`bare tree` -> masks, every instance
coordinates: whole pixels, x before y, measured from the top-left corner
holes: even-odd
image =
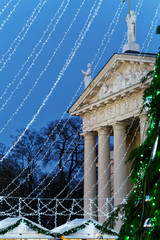
[[[47,137],[50,136],[49,145],[50,150],[47,158],[45,158],[44,164],[48,164],[53,167],[56,165],[55,172],[59,172],[56,177],[60,179],[61,190],[65,187],[65,189],[60,197],[64,197],[67,193],[69,189],[68,186],[72,178],[73,174],[79,169],[79,173],[73,183],[72,181],[70,186],[74,187],[73,186],[77,179],[78,180],[80,176],[83,172],[83,158],[84,152],[83,137],[80,135],[81,131],[82,123],[80,118],[76,117],[77,118],[72,118],[68,120],[64,119],[59,122],[57,120],[49,123],[47,127],[42,129],[41,134]]]

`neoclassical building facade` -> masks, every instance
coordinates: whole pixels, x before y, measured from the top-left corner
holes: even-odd
[[[139,46],[136,42],[135,27],[136,25],[134,12],[131,10],[127,16],[128,36],[128,43],[123,48],[124,53],[120,54],[115,53],[109,60],[95,78],[91,82],[91,67],[89,64],[86,73],[82,71],[85,83],[85,90],[72,106],[68,112],[72,115],[80,116],[83,121],[84,151],[84,217],[89,217],[97,220],[102,223],[105,221],[107,215],[111,210],[111,206],[116,206],[129,196],[131,185],[129,181],[130,169],[130,165],[125,162],[131,150],[138,146],[145,138],[145,132],[147,128],[146,120],[147,118],[145,112],[141,112],[143,94],[145,90],[150,83],[150,78],[144,84],[140,81],[148,72],[154,69],[155,61],[155,54],[139,54]],[[110,145],[110,136],[113,136],[114,142],[114,150],[111,156]],[[97,144],[98,146],[98,159],[97,156]],[[98,179],[98,188],[96,182]],[[97,167],[98,169],[98,177],[97,174]]]
[[[145,113],[140,113],[142,102],[143,92],[149,84],[150,80],[142,84],[140,80],[150,71],[154,69],[155,59],[155,55],[141,55],[133,53],[126,53],[122,54],[114,54],[94,79],[87,87],[82,94],[69,110],[70,114],[80,116],[83,121],[83,133],[85,145],[84,162],[84,209],[85,217],[92,217],[96,219],[96,207],[97,202],[96,198],[98,195],[98,204],[99,216],[98,221],[103,222],[106,216],[100,213],[106,211],[106,199],[114,198],[114,206],[122,202],[122,200],[126,197],[130,190],[130,185],[128,179],[130,168],[125,162],[130,151],[141,143],[145,139],[146,117]],[[111,160],[110,153],[110,136],[114,136],[114,156]],[[98,137],[98,164],[96,158],[96,137]],[[96,167],[98,167],[98,193],[96,189]],[[89,201],[91,198],[93,201],[93,206],[90,206]]]

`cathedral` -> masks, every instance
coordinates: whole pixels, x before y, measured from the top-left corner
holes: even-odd
[[[85,151],[84,154],[84,218],[91,218],[103,223],[111,210],[124,201],[129,195],[131,188],[129,180],[130,172],[130,165],[125,163],[129,153],[145,139],[145,134],[147,127],[147,117],[145,112],[141,112],[142,103],[142,99],[144,91],[150,84],[150,78],[144,84],[140,81],[148,72],[154,69],[155,59],[155,54],[144,53],[140,53],[139,44],[136,43],[136,19],[134,11],[130,11],[127,16],[128,38],[128,43],[123,46],[123,53],[114,53],[113,55],[93,80],[91,77],[91,65],[89,64],[86,72],[82,71],[84,79],[85,90],[69,110],[70,115],[80,116],[83,121],[83,131]],[[114,150],[110,150],[110,142],[111,136],[113,136]],[[98,144],[98,159],[97,161],[96,147]],[[96,181],[98,181],[98,188],[96,182]],[[117,231],[120,226],[117,226]]]

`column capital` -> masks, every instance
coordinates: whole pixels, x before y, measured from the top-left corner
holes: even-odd
[[[86,138],[92,138],[96,136],[97,136],[97,132],[95,131],[92,131],[88,132],[84,132],[80,134]]]
[[[124,129],[127,125],[127,123],[125,122],[118,121],[113,124],[112,125],[114,130],[119,130]]]
[[[110,128],[107,126],[103,126],[105,127],[100,127],[95,130],[98,132],[98,135],[104,135],[109,133]]]

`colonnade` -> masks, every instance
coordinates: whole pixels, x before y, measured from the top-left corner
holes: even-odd
[[[114,207],[121,203],[123,199],[125,199],[129,191],[129,185],[126,180],[128,175],[127,172],[127,166],[125,162],[126,161],[127,149],[126,143],[127,133],[126,134],[127,125],[126,121],[121,122],[117,122],[110,126],[101,127],[95,131],[86,132],[84,135],[85,148],[84,161],[84,218],[92,218],[102,223],[106,220],[105,214],[110,211],[110,206],[106,204],[106,199],[111,199],[109,198],[114,197]],[[114,139],[114,154],[113,189],[113,197],[111,194],[111,184],[110,177],[111,179],[110,158],[110,140],[111,126],[113,131]],[[139,121],[140,142],[142,142],[144,139],[146,124],[146,115],[141,115]],[[97,191],[96,184],[96,136],[98,136],[98,189]],[[98,213],[96,211],[98,203]],[[101,213],[105,213],[104,215]]]

